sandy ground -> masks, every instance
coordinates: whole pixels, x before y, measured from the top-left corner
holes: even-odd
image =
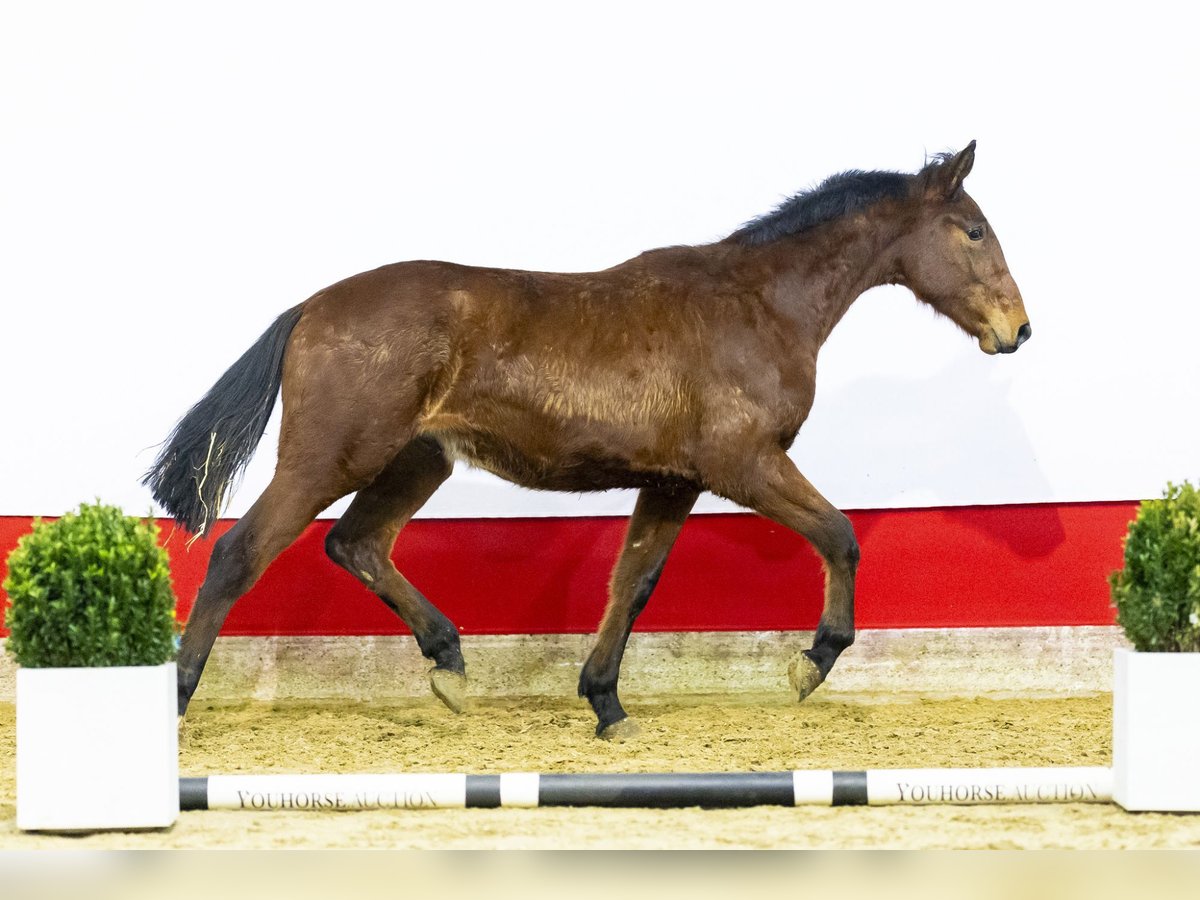
[[[467,714],[455,717],[433,700],[396,705],[293,703],[206,704],[194,707],[182,737],[181,774],[386,771],[501,772],[734,771],[836,768],[1110,764],[1111,700],[1103,696],[1065,699],[1011,699],[821,702],[791,705],[782,697],[700,698],[629,702],[642,727],[641,737],[621,744],[592,738],[592,716],[581,703],[543,700],[477,702]],[[0,849],[222,847],[237,848],[797,848],[820,847],[949,848],[1046,848],[1200,847],[1200,816],[1125,813],[1116,806],[1087,804],[1032,806],[890,808],[762,808],[731,810],[518,809],[285,813],[216,811],[183,813],[174,828],[159,832],[106,833],[77,837],[19,833],[15,828],[14,709],[0,704]]]

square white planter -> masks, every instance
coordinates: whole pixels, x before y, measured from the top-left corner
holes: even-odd
[[[178,818],[178,737],[175,663],[158,666],[87,668],[18,668],[16,675],[17,827],[23,830],[86,830],[167,827]]]
[[[1113,752],[1114,800],[1129,811],[1200,811],[1200,716],[1196,712],[1196,699],[1200,694],[1200,653],[1143,653],[1117,648],[1114,657],[1113,712]]]

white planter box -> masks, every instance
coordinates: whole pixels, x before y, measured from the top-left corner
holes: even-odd
[[[1200,718],[1195,709],[1200,690],[1200,653],[1143,653],[1117,648],[1114,657],[1113,712],[1113,752],[1114,800],[1129,811],[1200,811]]]
[[[16,675],[17,827],[23,830],[86,830],[167,827],[178,818],[178,739],[176,705],[176,670],[174,662],[152,667],[61,668],[18,668]]]

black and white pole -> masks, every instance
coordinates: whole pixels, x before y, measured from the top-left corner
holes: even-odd
[[[978,768],[888,769],[853,771],[823,770],[751,773],[573,774],[510,773],[497,775],[419,774],[235,775],[180,779],[180,805],[183,810],[224,809],[267,810],[332,810],[586,806],[641,808],[788,806],[906,805],[1101,802],[1112,801],[1112,770],[1098,767],[1063,767],[1059,768]]]

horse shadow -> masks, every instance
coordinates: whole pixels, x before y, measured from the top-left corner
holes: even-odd
[[[1027,559],[1047,557],[1067,538],[1058,509],[1034,500],[1049,494],[1049,482],[1038,463],[1037,451],[1010,396],[1011,381],[995,369],[996,360],[962,353],[940,371],[921,378],[865,377],[818,394],[813,409],[790,454],[807,477],[835,503],[853,510],[859,497],[887,498],[886,503],[871,502],[872,508],[968,508],[991,507],[991,514],[956,515],[962,522]],[[860,540],[866,537],[880,517],[867,515],[855,517]],[[1021,504],[1020,520],[1004,514],[1004,507]]]

